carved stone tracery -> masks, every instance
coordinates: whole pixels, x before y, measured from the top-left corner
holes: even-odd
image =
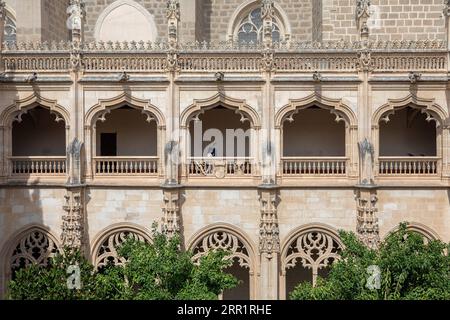
[[[199,263],[201,258],[210,251],[219,250],[224,250],[230,252],[229,258],[238,263],[239,266],[244,268],[251,269],[251,263],[249,251],[240,238],[232,233],[225,230],[213,230],[200,239],[193,247],[193,255],[192,259],[195,263]]]
[[[164,195],[163,212],[164,215],[162,219],[162,231],[169,237],[173,237],[176,233],[180,232],[180,226],[179,203],[179,199],[180,195],[178,189],[170,189],[164,191]]]
[[[65,204],[63,208],[66,213],[62,217],[62,227],[61,242],[63,246],[68,248],[75,249],[81,249],[83,242],[84,209],[83,200],[83,189],[80,188],[72,189],[69,188],[66,193],[65,198]]]
[[[127,261],[124,257],[120,256],[117,251],[121,245],[129,239],[134,239],[132,240],[148,243],[150,242],[150,238],[145,234],[139,231],[132,228],[123,227],[103,237],[94,253],[95,254],[93,258],[95,267],[100,269],[109,265],[124,265]]]
[[[340,258],[339,251],[343,248],[335,236],[325,230],[317,228],[312,228],[302,231],[291,239],[288,245],[284,250],[282,262],[282,271],[286,273],[286,270],[293,268],[299,263],[305,268],[312,270],[312,282],[314,286],[316,283],[319,270],[329,267],[332,263]]]
[[[376,205],[378,200],[375,189],[361,189],[356,191],[357,211],[357,233],[361,241],[365,243],[368,247],[373,249],[377,248],[380,242],[379,227],[377,214],[378,210]]]
[[[275,253],[280,253],[280,244],[279,231],[277,210],[277,206],[278,196],[276,190],[261,190],[260,193],[261,218],[260,225],[260,236],[259,249],[260,253],[266,253],[270,256]]]
[[[45,232],[39,229],[32,229],[18,241],[18,243],[15,248],[10,259],[10,269],[13,271],[26,267],[33,264],[44,267],[47,266],[51,259],[59,250],[56,242]]]

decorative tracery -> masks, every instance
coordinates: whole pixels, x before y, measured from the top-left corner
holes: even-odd
[[[193,253],[194,254],[192,260],[196,263],[200,262],[201,257],[207,254],[208,252],[216,250],[224,250],[230,252],[230,258],[233,262],[237,262],[239,266],[249,269],[251,268],[250,257],[249,252],[244,243],[235,235],[231,233],[224,230],[220,230],[209,233],[205,236],[194,246]]]
[[[95,266],[100,269],[109,265],[124,265],[127,261],[124,257],[120,256],[118,252],[119,247],[126,241],[130,239],[147,243],[150,241],[147,236],[136,231],[125,229],[114,232],[105,237],[101,242],[96,252],[95,259]]]
[[[9,15],[7,13],[5,21],[4,36],[4,41],[9,43],[14,42],[16,42],[17,39],[16,34],[17,31],[16,24],[15,20]]]
[[[58,251],[58,247],[54,240],[46,233],[38,229],[33,229],[20,239],[12,254],[10,262],[11,271],[14,272],[18,270],[29,266],[30,265],[36,265],[44,267],[48,265],[51,259]]]
[[[240,23],[237,32],[238,41],[245,43],[253,42],[254,43],[262,41],[263,37],[263,20],[261,8],[258,7],[249,12]],[[272,40],[275,42],[279,42],[281,38],[281,34],[279,24],[277,20],[273,17],[272,26]]]
[[[341,246],[334,236],[323,230],[309,229],[301,233],[292,239],[285,252],[284,258],[283,260],[284,270],[294,268],[299,262],[305,268],[312,271],[312,277],[313,285],[315,285],[319,270],[329,267],[335,260],[339,259],[339,251],[342,249]]]

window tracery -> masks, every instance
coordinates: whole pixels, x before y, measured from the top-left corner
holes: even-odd
[[[4,41],[8,43],[16,42],[17,38],[16,36],[17,32],[16,22],[15,21],[13,17],[7,12],[5,19],[4,37]]]
[[[262,15],[261,8],[258,7],[249,12],[249,14],[244,17],[240,23],[237,30],[237,37],[239,42],[244,43],[254,43],[262,41],[263,35],[263,20]],[[279,42],[281,39],[281,33],[279,23],[275,17],[272,22],[272,40],[275,42]]]

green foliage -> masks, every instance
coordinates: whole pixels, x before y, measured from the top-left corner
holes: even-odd
[[[51,260],[50,265],[44,268],[36,265],[31,265],[26,268],[18,270],[15,274],[15,278],[9,282],[9,290],[10,298],[16,300],[76,300],[93,298],[95,278],[92,265],[79,253],[65,248],[63,254],[58,254]],[[81,289],[69,289],[67,283],[68,277],[71,275],[67,273],[68,266],[76,265],[80,267],[81,285]]]
[[[381,244],[378,250],[371,250],[358,240],[355,234],[347,232],[340,232],[340,236],[344,244],[344,248],[341,253],[341,259],[333,264],[327,279],[319,278],[315,287],[308,283],[303,283],[297,286],[294,291],[290,294],[290,298],[296,300],[328,300],[332,299],[345,300],[372,300],[376,299],[393,300],[411,300],[450,299],[450,257],[444,253],[449,251],[450,246],[438,241],[425,242],[421,235],[407,230],[407,223],[402,223],[399,227],[398,231],[388,236],[386,240]],[[381,274],[381,285],[379,289],[368,289],[367,284],[369,275],[367,268],[372,265],[379,266]]]
[[[17,272],[15,279],[11,281],[9,286],[11,299],[26,300],[50,299],[57,300],[92,299],[109,300],[170,300],[177,299],[192,300],[203,299],[211,300],[216,299],[223,290],[232,288],[237,285],[237,278],[222,271],[232,263],[227,257],[228,252],[222,251],[211,252],[200,259],[198,266],[192,262],[192,253],[181,250],[181,242],[179,236],[169,238],[153,229],[153,243],[149,244],[129,239],[118,249],[118,253],[128,260],[124,266],[109,265],[97,272],[80,254],[67,251],[62,255],[57,255],[47,268],[31,266]],[[80,266],[82,286],[81,290],[70,290],[67,286],[67,267],[75,264]]]

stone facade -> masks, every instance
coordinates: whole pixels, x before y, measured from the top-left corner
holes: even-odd
[[[357,0],[287,1],[242,1],[137,1],[143,21],[154,19],[157,43],[131,42],[113,43],[95,42],[95,25],[112,0],[85,0],[85,7],[76,7],[71,18],[85,17],[81,26],[67,34],[61,15],[46,20],[41,34],[39,25],[21,27],[21,15],[26,13],[16,0],[5,1],[17,16],[17,43],[6,43],[0,52],[0,289],[3,294],[20,252],[31,262],[42,264],[63,245],[78,247],[99,268],[109,257],[122,264],[114,248],[128,235],[149,242],[154,221],[170,236],[179,231],[185,248],[193,250],[195,259],[215,248],[229,249],[236,262],[232,270],[244,283],[232,298],[284,299],[303,273],[314,283],[323,269],[313,258],[305,271],[295,257],[315,248],[329,248],[320,259],[335,260],[341,245],[337,230],[355,231],[366,244],[374,247],[403,221],[408,221],[410,229],[430,239],[450,240],[450,157],[448,83],[448,16],[439,15],[445,4],[435,0],[406,0],[372,1],[372,8],[381,7],[381,29],[372,28],[375,10],[357,13]],[[196,157],[192,152],[189,133],[194,123],[208,120],[210,126],[232,125],[232,129],[248,129],[248,145],[242,156],[218,157],[211,152]],[[241,22],[240,17],[262,6],[260,43],[210,43],[234,38],[228,31]],[[55,143],[42,145],[41,151],[24,155],[22,137],[33,128],[33,145],[58,134],[58,141],[66,141],[66,150]],[[307,131],[298,128],[289,135],[305,135],[300,139],[286,139],[288,123],[295,124],[298,118],[318,110],[328,117],[312,116],[297,122],[310,124]],[[289,39],[275,44],[272,39],[272,19],[284,20]],[[122,112],[142,122],[138,125],[125,125],[109,120]],[[340,129],[339,148],[327,150],[326,132],[333,134]],[[35,129],[47,121],[57,121],[51,136],[43,136]],[[421,128],[413,133],[424,139],[412,145],[428,147],[411,151],[407,132]],[[38,41],[74,38],[75,42],[20,44],[31,39]],[[139,155],[140,146],[154,140],[150,153]],[[37,258],[25,251],[40,245],[42,256]],[[387,143],[399,154],[383,154],[381,146]],[[385,126],[406,131],[386,136]],[[50,1],[42,1],[42,12],[49,12]],[[61,1],[53,9],[65,12]],[[100,251],[108,245],[110,257]],[[117,147],[117,141],[125,144],[128,148]],[[21,30],[31,30],[29,38]],[[283,150],[294,150],[288,157]]]

